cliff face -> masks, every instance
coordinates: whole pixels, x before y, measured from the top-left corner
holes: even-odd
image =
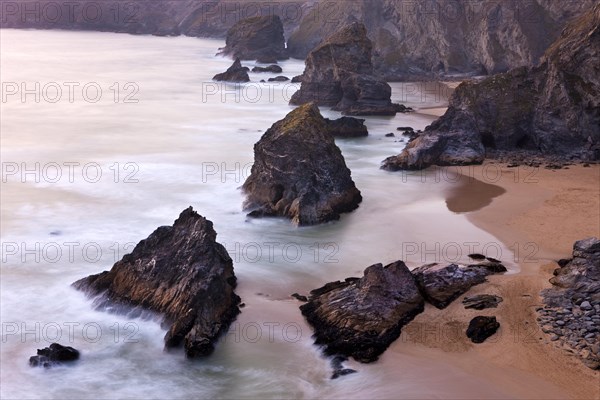
[[[568,20],[594,4],[595,0],[562,1],[558,0],[507,1],[484,0],[475,2],[467,0],[452,1],[448,0],[416,1],[393,0],[323,1],[317,3],[303,19],[298,29],[289,38],[288,45],[291,57],[304,58],[320,41],[344,25],[357,20],[364,23],[373,42],[373,61],[376,73],[387,80],[408,79],[426,76],[434,77],[439,74],[492,73],[504,72],[515,67],[536,64],[547,48],[557,37]]]
[[[572,21],[547,51],[540,65],[534,68],[521,67],[486,79],[480,83],[466,82],[458,87],[452,97],[446,114],[432,124],[399,155],[385,160],[383,167],[388,170],[425,168],[431,165],[452,165],[482,162],[487,150],[531,150],[544,154],[587,160],[600,160],[600,3],[594,8]]]
[[[144,0],[112,1],[81,0],[70,2],[50,0],[17,0],[3,3],[0,7],[0,27],[5,28],[56,29],[102,31],[165,36],[183,35],[197,37],[215,37],[224,38],[229,28],[241,20],[251,17],[277,15],[283,20],[286,37],[298,26],[305,12],[306,1],[292,0],[245,2],[230,0]]]

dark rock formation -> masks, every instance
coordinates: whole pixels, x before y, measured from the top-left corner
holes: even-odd
[[[263,67],[257,66],[252,69],[252,72],[260,73],[265,72],[280,73],[283,71],[281,67],[277,65],[270,65],[267,67]]]
[[[350,278],[343,282],[331,282],[321,288],[312,291],[309,302],[300,307],[302,313],[315,330],[315,343],[324,346],[325,354],[349,356],[361,362],[374,362],[400,334],[401,328],[409,322],[424,309],[424,301],[409,270],[401,260],[383,267],[381,263],[373,265],[365,269],[363,278]]]
[[[496,333],[500,325],[494,316],[489,317],[487,316],[477,316],[471,320],[467,329],[466,334],[471,340],[474,343],[482,343],[489,337]]]
[[[502,264],[494,263],[483,263],[466,266],[453,264],[443,266],[436,264],[428,264],[415,269],[412,272],[416,279],[417,284],[426,300],[436,307],[442,309],[446,307],[453,301],[461,295],[465,293],[473,286],[485,282],[488,275],[506,271],[506,269]]]
[[[326,119],[328,126],[330,134],[335,137],[346,138],[361,137],[368,136],[368,130],[364,123],[365,119],[359,119],[351,117],[344,117],[334,120]]]
[[[284,76],[278,76],[274,78],[269,78],[268,81],[271,82],[285,82],[291,80],[288,77]]]
[[[291,79],[291,83],[301,83],[302,81],[302,75],[297,75],[299,76],[295,76]]]
[[[373,44],[373,62],[376,75],[385,80],[439,79],[443,75],[489,74],[505,72],[509,69],[536,64],[550,44],[557,38],[567,21],[595,4],[596,0],[579,0],[566,4],[560,0],[535,0],[524,2],[486,0],[426,1],[372,0],[355,1],[336,0],[319,0],[310,10],[302,20],[298,29],[289,36],[288,48],[292,57],[303,59],[327,37],[351,22],[360,21],[365,24]]]
[[[273,15],[265,15],[267,16],[254,17],[243,19],[231,27],[227,33],[226,41],[226,45],[222,50],[222,54],[245,60],[253,60],[260,59],[261,62],[266,61],[271,62],[288,58],[286,51],[283,25],[279,16]]]
[[[471,309],[482,310],[488,308],[496,308],[499,303],[503,301],[502,297],[491,295],[484,294],[482,295],[477,295],[464,298],[462,302],[466,310],[467,309]]]
[[[262,137],[254,147],[255,159],[251,174],[242,186],[247,198],[243,209],[252,211],[249,216],[283,216],[289,218],[297,225],[312,225],[339,219],[341,213],[349,212],[357,208],[362,199],[360,192],[355,186],[341,152],[329,131],[329,125],[314,104],[307,104],[293,110],[282,120],[275,123]]]
[[[524,150],[547,155],[560,155],[566,159],[591,160],[600,160],[600,75],[594,66],[600,65],[600,3],[592,9],[568,25],[559,38],[547,51],[540,66],[533,68],[522,67],[509,72],[491,77],[481,82],[467,82],[460,85],[453,94],[447,112],[430,126],[399,155],[386,159],[382,167],[388,170],[425,168],[432,165],[459,165],[481,163],[489,152]]]
[[[236,282],[232,260],[223,246],[216,242],[216,233],[211,222],[198,214],[191,207],[183,211],[173,226],[158,227],[147,239],[140,241],[131,253],[126,255],[108,271],[79,280],[72,285],[92,296],[99,296],[95,301],[96,308],[137,315],[146,310],[164,315],[163,326],[170,328],[164,339],[166,349],[184,344],[187,357],[205,356],[211,353],[220,334],[226,331],[239,312],[238,305],[241,299],[233,292]]]
[[[373,75],[373,67],[371,61],[372,44],[366,35],[366,29],[362,23],[353,23],[344,27],[329,37],[309,54],[306,60],[306,66],[303,76],[300,90],[292,96],[290,104],[302,104],[315,101],[318,105],[329,106],[348,115],[395,115],[402,107],[391,102],[391,88],[386,82],[377,80]]]
[[[538,309],[541,315],[538,319],[543,331],[548,334],[552,335],[551,339],[561,348],[569,348],[582,359],[585,365],[593,369],[600,369],[600,240],[596,238],[590,238],[575,242],[573,249],[573,258],[555,271],[555,276],[549,280],[554,287],[542,291],[544,306]]]
[[[217,81],[236,82],[249,82],[250,80],[247,67],[242,67],[241,63],[239,58],[237,58],[232,65],[228,68],[226,72],[218,74],[213,77],[213,80]]]
[[[42,366],[45,368],[49,368],[53,366],[79,359],[80,354],[78,350],[68,346],[63,346],[57,343],[53,343],[48,347],[37,350],[37,355],[30,357],[29,362],[30,366],[35,367]]]

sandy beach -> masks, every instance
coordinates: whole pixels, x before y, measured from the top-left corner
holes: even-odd
[[[449,193],[448,208],[464,206],[467,216],[474,224],[491,233],[515,252],[515,260],[521,269],[519,273],[490,277],[488,282],[473,288],[468,294],[497,294],[505,299],[497,309],[465,310],[458,299],[443,311],[428,305],[425,313],[419,315],[403,334],[405,341],[415,347],[411,351],[427,351],[438,349],[437,356],[446,358],[477,376],[487,376],[520,398],[549,398],[600,399],[600,372],[589,369],[567,351],[556,347],[540,329],[536,321],[536,308],[541,305],[540,290],[551,286],[548,281],[557,265],[555,259],[570,258],[573,242],[587,237],[600,235],[600,165],[585,167],[578,165],[559,170],[535,169],[529,167],[509,168],[505,165],[486,162],[483,166],[469,167],[453,167],[453,172],[462,173],[463,178],[454,193]],[[474,345],[461,333],[474,315],[495,315],[501,325],[500,331],[483,344]],[[441,326],[446,335],[423,335],[422,332],[439,332]],[[530,384],[522,386],[523,376],[529,377]],[[493,371],[502,373],[490,377]],[[511,380],[512,374],[520,379]]]

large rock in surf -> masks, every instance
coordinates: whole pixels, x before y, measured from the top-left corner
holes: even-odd
[[[402,327],[424,310],[424,301],[408,268],[401,260],[385,266],[376,263],[366,269],[362,278],[349,278],[342,282],[332,282],[312,291],[309,301],[300,307],[302,313],[314,329],[315,344],[323,345],[326,354],[349,356],[361,362],[374,362],[400,334]]]
[[[554,335],[556,342],[563,348],[570,348],[573,353],[580,357],[585,365],[593,369],[600,369],[600,239],[593,237],[575,242],[573,249],[573,258],[559,263],[563,266],[554,271],[554,276],[549,282],[554,286],[541,292],[545,305],[539,309],[541,315],[538,319],[544,332]]]
[[[341,213],[349,212],[357,208],[362,199],[360,192],[356,187],[340,150],[335,143],[327,122],[321,115],[317,106],[312,103],[297,108],[291,112],[282,120],[275,123],[262,137],[254,147],[255,159],[250,175],[243,185],[243,189],[247,197],[243,209],[252,211],[249,216],[283,216],[289,218],[297,225],[312,225],[339,219]]]
[[[368,129],[364,124],[365,120],[351,117],[343,117],[334,120],[326,119],[328,125],[330,134],[335,137],[342,138],[351,138],[368,136]]]
[[[247,18],[240,20],[228,30],[226,40],[226,45],[222,50],[222,54],[245,60],[274,61],[287,59],[283,25],[279,16],[275,15],[267,15]]]
[[[460,85],[453,94],[447,112],[430,126],[399,155],[386,159],[381,167],[388,170],[427,168],[432,165],[457,165],[481,163],[488,152],[521,150],[546,155],[559,156],[566,159],[600,160],[600,74],[597,67],[600,63],[600,3],[566,27],[559,38],[548,50],[540,65],[534,68],[522,67],[509,72],[488,78],[479,83],[467,82]]]
[[[248,73],[248,68],[242,66],[239,57],[234,62],[225,72],[218,74],[213,77],[213,80],[217,81],[236,82],[249,82],[250,80]]]
[[[183,211],[173,226],[158,227],[147,239],[140,241],[131,253],[126,255],[108,271],[86,277],[74,283],[74,287],[92,296],[98,296],[94,302],[97,308],[134,315],[138,315],[146,310],[163,314],[163,325],[169,328],[164,340],[166,348],[178,347],[183,343],[187,357],[205,356],[212,352],[216,341],[240,312],[238,306],[240,299],[234,292],[236,282],[232,260],[223,246],[216,242],[216,233],[211,222],[198,214],[191,207]]]
[[[461,295],[465,293],[473,286],[485,282],[488,275],[507,271],[501,263],[487,262],[467,266],[456,264],[452,264],[444,266],[439,264],[428,264],[415,269],[412,272],[415,277],[418,286],[426,300],[436,307],[442,309],[446,307],[453,301]]]
[[[315,101],[318,105],[329,106],[348,115],[394,115],[403,108],[399,105],[391,103],[391,88],[386,82],[378,80],[373,76],[373,67],[371,62],[372,50],[372,45],[367,35],[365,26],[361,23],[355,22],[344,27],[332,35],[310,52],[305,62],[306,67],[301,79],[301,89],[292,96],[290,103],[296,105]]]

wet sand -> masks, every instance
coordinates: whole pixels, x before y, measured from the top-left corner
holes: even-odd
[[[515,260],[522,270],[517,274],[490,277],[489,282],[473,288],[468,294],[499,294],[504,300],[497,308],[480,311],[465,310],[458,299],[445,310],[438,310],[430,306],[403,333],[405,351],[429,351],[479,377],[486,377],[520,398],[549,398],[600,399],[600,372],[587,368],[575,357],[563,350],[555,347],[537,325],[535,308],[541,304],[539,291],[550,286],[548,281],[557,265],[554,260],[570,257],[574,241],[591,236],[600,236],[600,164],[586,168],[579,165],[560,170],[508,168],[503,164],[486,163],[482,166],[450,168],[455,172],[462,173],[464,177],[448,195],[448,205],[464,213],[477,226],[491,233],[515,252]],[[472,344],[464,334],[468,321],[476,315],[495,315],[502,326],[500,331],[482,344]],[[522,385],[523,377],[527,377],[529,385]]]

